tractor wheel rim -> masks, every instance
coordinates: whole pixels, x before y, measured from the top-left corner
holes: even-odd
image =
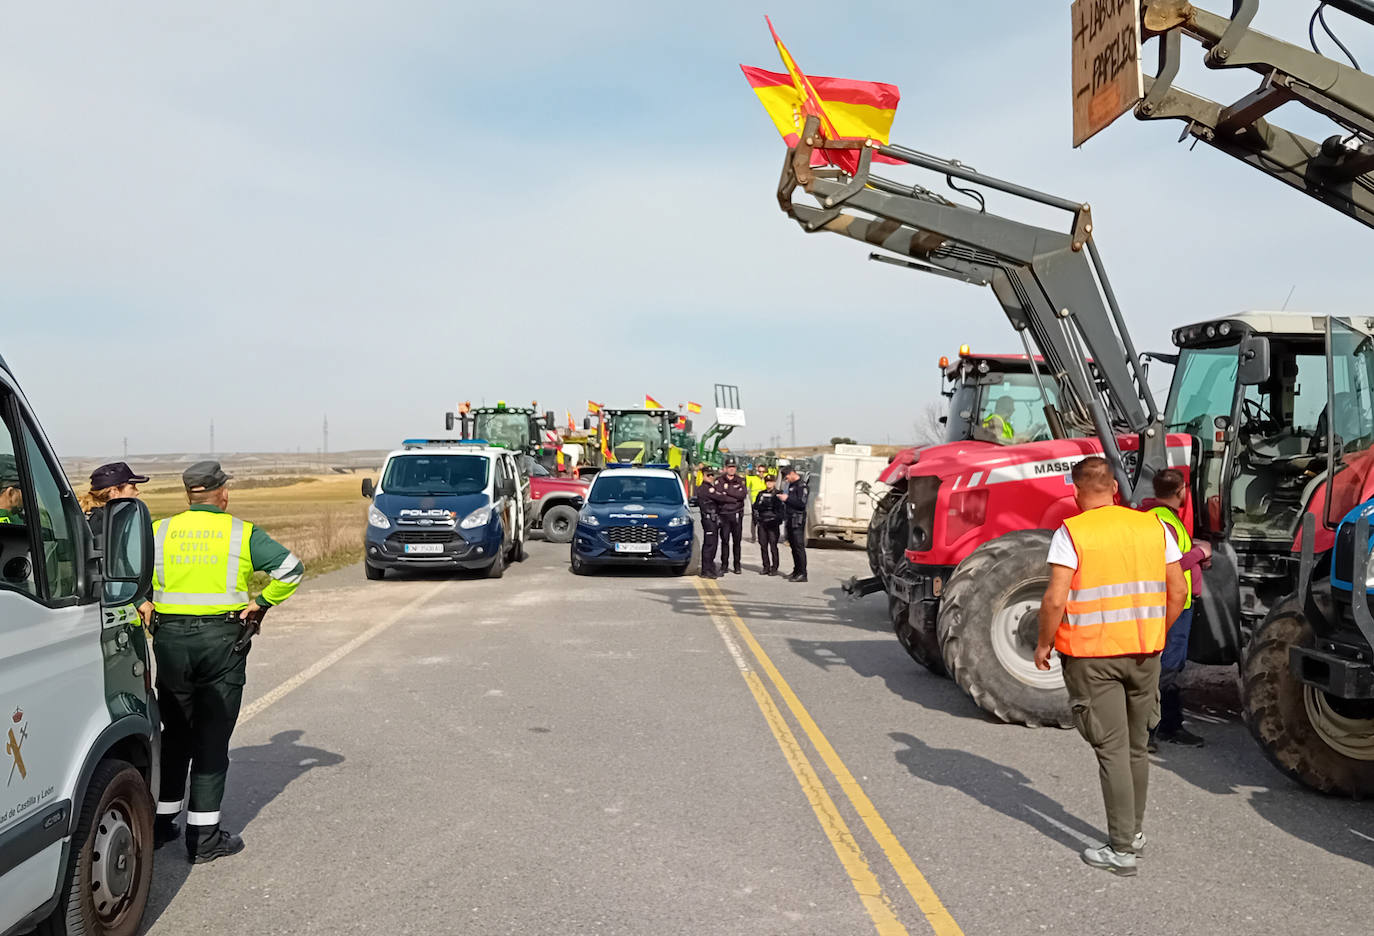
[[[122,800],[115,800],[99,819],[92,845],[91,878],[91,904],[100,918],[107,926],[117,920],[130,905],[132,886],[137,877],[138,865],[138,850],[133,829],[128,820],[128,807]]]
[[[1310,686],[1304,686],[1304,703],[1310,723],[1323,742],[1337,752],[1351,759],[1361,761],[1374,761],[1374,719],[1361,719],[1344,716],[1332,708],[1324,692]]]
[[[995,656],[1002,667],[1019,682],[1037,689],[1052,690],[1062,687],[1063,679],[1058,657],[1052,656],[1049,671],[1038,670],[1034,665],[1035,635],[1038,630],[1038,616],[1043,588],[1037,586],[1032,597],[1025,588],[994,615],[991,625],[991,641]]]

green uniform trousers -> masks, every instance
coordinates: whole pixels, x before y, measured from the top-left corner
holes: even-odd
[[[153,640],[157,669],[157,694],[163,722],[160,801],[179,802],[185,794],[189,767],[190,775],[189,813],[216,813],[220,808],[229,763],[228,746],[238,716],[245,682],[247,649],[236,653],[232,648],[240,633],[239,621],[222,614],[204,617],[159,614]]]
[[[1134,836],[1141,831],[1147,798],[1149,762],[1147,749],[1149,725],[1156,706],[1160,672],[1159,653],[1099,658],[1078,658],[1060,655],[1076,728],[1092,746],[1097,757],[1111,845],[1119,852],[1131,852]]]

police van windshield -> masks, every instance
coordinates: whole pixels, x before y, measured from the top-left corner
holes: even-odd
[[[394,457],[389,461],[382,480],[381,489],[385,493],[406,496],[462,495],[480,493],[486,490],[490,460],[478,455],[441,454],[418,454]]]
[[[685,501],[682,486],[676,479],[662,476],[618,476],[614,474],[603,474],[598,476],[590,493],[589,502],[593,504],[631,503],[680,506]]]

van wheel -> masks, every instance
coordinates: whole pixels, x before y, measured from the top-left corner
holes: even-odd
[[[367,580],[381,580],[385,578],[386,570],[380,567],[375,567],[365,561],[364,566],[365,576]]]
[[[1297,680],[1289,668],[1289,649],[1294,646],[1311,646],[1315,640],[1312,626],[1299,603],[1290,597],[1273,609],[1255,633],[1242,662],[1242,711],[1249,731],[1268,759],[1287,776],[1319,792],[1362,798],[1374,796],[1374,703],[1334,698]]]
[[[541,526],[546,541],[556,543],[567,543],[572,541],[577,523],[578,511],[569,505],[556,505],[551,507],[542,515]]]
[[[586,564],[580,556],[573,552],[571,556],[570,564],[571,570],[574,575],[584,575],[588,572]]]
[[[497,555],[493,561],[485,570],[485,577],[491,579],[498,579],[502,578],[506,569],[506,551],[498,549]]]
[[[1071,711],[1057,656],[1052,658],[1050,671],[1036,670],[1033,657],[1038,634],[1038,612],[1048,581],[1047,552],[1052,533],[1048,530],[1016,530],[980,545],[958,565],[944,586],[937,627],[944,661],[953,678],[979,706],[1004,722],[1038,726],[1072,727]]]
[[[51,916],[37,927],[41,936],[74,936],[97,933],[106,936],[131,936],[138,931],[146,905],[152,876],[154,805],[145,780],[134,766],[122,760],[107,760],[98,765],[87,791],[60,886],[58,904]]]

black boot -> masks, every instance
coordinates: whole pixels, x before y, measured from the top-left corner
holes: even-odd
[[[193,863],[205,863],[236,854],[243,850],[244,844],[239,836],[221,829],[218,824],[210,826],[197,826],[188,824],[186,838],[188,859]]]
[[[156,815],[153,832],[154,850],[158,849],[180,837],[181,831],[174,815]]]

